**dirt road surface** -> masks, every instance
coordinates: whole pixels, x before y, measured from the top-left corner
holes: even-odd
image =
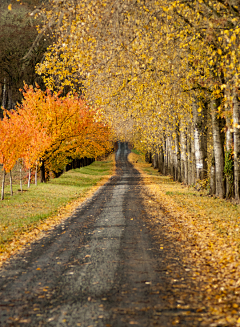
[[[181,254],[175,245],[166,238],[166,230],[162,237],[163,249],[156,245],[147,224],[148,213],[143,204],[139,191],[144,187],[139,172],[127,161],[128,149],[127,144],[121,143],[116,154],[117,166],[116,175],[111,178],[109,182],[99,189],[96,194],[83,205],[70,217],[40,240],[32,244],[28,249],[11,259],[0,271],[0,326],[45,326],[120,327],[133,325],[140,326],[199,326],[201,318],[191,303],[184,303],[187,309],[173,297],[176,284],[184,292],[194,293],[194,286],[189,284],[186,270],[181,261]],[[171,278],[171,271],[178,272],[179,278],[173,282]],[[163,250],[167,242],[167,251]]]

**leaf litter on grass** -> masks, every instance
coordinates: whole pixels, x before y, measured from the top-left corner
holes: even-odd
[[[239,225],[240,211],[237,206],[224,200],[208,197],[193,190],[189,191],[188,187],[173,181],[169,177],[162,176],[148,164],[144,163],[136,154],[131,153],[129,159],[140,172],[144,183],[142,194],[145,203],[152,219],[148,222],[155,237],[161,247],[160,235],[164,230],[181,251],[183,257],[182,259],[191,279],[198,290],[198,296],[191,296],[192,305],[196,302],[196,312],[202,313],[199,322],[201,326],[240,326],[240,265],[239,254],[240,242]],[[181,300],[186,296],[180,287],[175,289],[175,295]],[[177,319],[174,324],[178,324]]]

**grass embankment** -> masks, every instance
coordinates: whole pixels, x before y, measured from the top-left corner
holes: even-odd
[[[103,161],[96,161],[90,165],[79,169],[70,170],[59,177],[51,180],[45,184],[33,185],[28,189],[25,185],[23,194],[18,191],[19,186],[15,184],[13,188],[14,194],[13,198],[10,195],[10,190],[7,185],[5,199],[0,204],[0,263],[23,246],[33,240],[42,236],[44,230],[48,230],[72,213],[76,207],[82,203],[85,199],[93,194],[97,188],[106,182],[113,173],[114,167],[114,156],[113,154]]]
[[[172,180],[171,176],[164,176],[159,173],[149,164],[144,162],[144,157],[135,153],[131,153],[129,159],[142,174],[143,180],[147,191],[147,195],[143,193],[144,202],[152,216],[149,222],[156,234],[159,227],[158,222],[165,220],[167,228],[163,228],[167,234],[171,236],[173,241],[183,252],[184,264],[191,267],[191,278],[199,282],[199,285],[204,285],[201,291],[203,307],[199,312],[205,311],[207,316],[202,321],[203,326],[240,326],[240,216],[240,206],[225,200],[208,196],[206,191],[198,192],[194,188],[186,186]],[[178,297],[184,296],[184,291]]]

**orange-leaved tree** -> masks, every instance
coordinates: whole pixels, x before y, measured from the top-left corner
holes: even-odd
[[[41,149],[41,157],[37,150],[38,158],[42,164],[47,163],[50,169],[57,171],[63,169],[65,165],[69,162],[69,158],[96,157],[103,154],[111,148],[110,135],[110,128],[103,122],[98,110],[89,107],[85,101],[77,96],[69,94],[65,97],[60,97],[60,94],[55,94],[48,90],[44,92],[39,87],[35,88],[25,85],[23,92],[23,99],[22,104],[17,107],[18,113],[25,112],[31,116],[34,121],[34,125],[38,126],[38,130],[44,130],[47,140],[46,145],[41,146],[36,142]],[[36,160],[36,156],[32,157]]]
[[[5,111],[3,120],[0,123],[0,136],[2,140],[0,147],[0,163],[2,163],[4,172],[3,176],[2,199],[4,198],[4,185],[6,173],[11,171],[18,159],[21,159],[25,166],[29,171],[28,187],[30,184],[30,178],[31,168],[35,166],[37,172],[37,163],[40,161],[43,173],[46,164],[51,170],[56,172],[63,169],[66,164],[71,160],[84,157],[95,158],[106,153],[112,147],[110,129],[103,121],[99,110],[91,108],[84,100],[75,95],[68,94],[66,97],[60,97],[60,94],[55,94],[48,90],[44,92],[38,87],[34,88],[25,84],[23,92],[23,98],[22,103],[17,105],[15,110],[9,111]],[[20,177],[20,188],[22,183]],[[45,181],[44,175],[42,180]]]

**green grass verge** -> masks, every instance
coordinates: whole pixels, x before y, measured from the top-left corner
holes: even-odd
[[[133,153],[138,155],[142,155],[143,154],[139,151],[135,149],[131,149],[131,153],[132,151]]]
[[[17,184],[13,186],[14,195],[10,197],[10,191],[9,186],[6,188],[5,199],[0,202],[0,252],[4,250],[8,243],[21,233],[27,231],[31,228],[37,226],[40,222],[54,214],[57,213],[58,209],[71,201],[81,197],[107,175],[112,174],[114,163],[111,156],[106,161],[96,161],[90,165],[79,169],[70,170],[58,178],[50,180],[47,184],[32,185],[29,189],[26,186],[23,193],[18,191],[19,187]]]

